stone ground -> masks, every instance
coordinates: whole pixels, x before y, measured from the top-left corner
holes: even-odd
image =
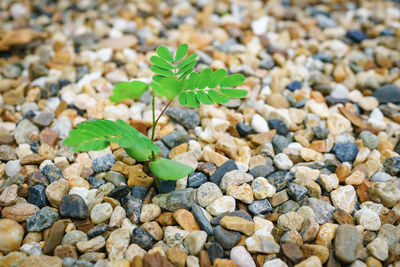
[[[400,266],[400,88],[400,5],[398,1],[321,1],[317,0],[225,1],[127,1],[81,0],[49,1],[43,0],[21,1],[1,0],[0,5],[0,212],[0,266],[97,266],[177,266],[181,267],[212,266],[267,267],[300,266]],[[113,104],[108,99],[114,84],[136,78],[149,81],[152,74],[149,60],[157,46],[163,44],[172,49],[185,42],[190,44],[190,52],[199,54],[198,71],[207,66],[226,69],[231,73],[243,73],[247,78],[243,88],[250,90],[248,97],[220,106],[201,106],[195,110],[184,109],[175,102],[161,120],[155,136],[164,156],[192,166],[196,172],[176,182],[161,182],[158,190],[146,169],[115,145],[103,151],[75,154],[62,144],[69,131],[88,119],[122,119],[145,134],[149,134],[151,122],[150,94],[146,93],[138,100]],[[157,99],[158,113],[166,105],[165,99]]]

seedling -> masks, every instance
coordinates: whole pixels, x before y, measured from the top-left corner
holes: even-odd
[[[82,123],[75,129],[70,131],[69,137],[65,139],[64,144],[73,147],[72,152],[85,152],[93,150],[102,150],[109,146],[111,142],[118,143],[126,152],[129,156],[140,162],[148,162],[150,171],[158,178],[165,180],[175,180],[185,177],[194,171],[191,167],[159,156],[159,147],[153,143],[154,139],[155,129],[159,120],[171,103],[177,98],[181,105],[195,108],[202,104],[210,105],[215,104],[225,104],[232,98],[241,98],[247,96],[247,90],[233,88],[245,82],[245,77],[241,74],[228,75],[224,69],[219,69],[214,71],[210,68],[203,69],[200,74],[194,71],[194,67],[197,63],[197,54],[188,55],[188,44],[182,44],[177,48],[174,58],[166,46],[159,46],[156,50],[157,55],[150,58],[152,65],[150,69],[155,73],[150,84],[139,81],[122,82],[115,85],[110,100],[114,102],[119,102],[126,99],[137,99],[151,87],[152,103],[152,124],[151,139],[139,132],[133,127],[120,119],[115,122],[108,120],[95,120]],[[155,119],[155,95],[166,97],[169,101],[158,117]]]

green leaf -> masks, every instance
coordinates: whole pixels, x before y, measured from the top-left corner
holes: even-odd
[[[172,99],[176,97],[179,93],[180,94],[184,87],[185,83],[184,81],[177,80],[173,77],[167,77],[165,78],[160,80],[158,84],[158,88],[153,88],[153,89],[158,95],[167,97],[168,99]]]
[[[200,76],[198,82],[197,88],[200,89],[204,89],[207,85],[208,79],[209,81],[211,74],[212,76],[212,69],[210,68],[206,68],[201,71]]]
[[[149,167],[152,173],[157,177],[164,180],[177,180],[182,178],[188,175],[193,172],[192,168],[176,161],[170,160],[163,158],[158,158],[157,160],[150,162]]]
[[[177,48],[175,58],[175,62],[180,60],[181,59],[187,54],[188,50],[188,45],[186,44],[182,44]]]
[[[198,81],[199,75],[198,73],[194,72],[190,74],[188,81],[188,88],[189,90],[193,90],[197,88]]]
[[[110,100],[114,102],[119,102],[126,99],[136,99],[140,97],[148,88],[148,86],[146,83],[139,81],[134,81],[130,82],[121,82],[115,85],[113,90],[113,94],[110,96]]]
[[[197,55],[198,54],[192,54],[177,65],[177,68],[181,68],[194,61],[197,62],[195,59],[196,59]]]
[[[187,103],[187,94],[186,92],[182,92],[179,96],[178,102],[179,100],[180,105],[185,106]]]
[[[221,88],[220,91],[223,94],[228,97],[233,98],[241,98],[247,96],[248,93],[247,90],[241,89],[222,88]]]
[[[208,94],[212,100],[216,102],[216,103],[223,104],[227,103],[229,102],[229,98],[225,97],[227,96],[222,95],[217,92],[213,90],[209,90],[208,93]]]
[[[191,68],[188,70],[180,76],[178,80],[182,80],[186,78],[187,76],[193,72],[193,68]]]
[[[173,58],[171,54],[168,49],[164,46],[159,46],[158,48],[157,46],[156,52],[158,55],[159,56],[163,59],[169,62],[173,62]]]
[[[128,124],[120,120],[116,123],[108,120],[95,120],[93,121],[89,121],[82,123],[75,129],[70,131],[69,137],[64,140],[64,144],[68,146],[75,146],[71,151],[78,152],[84,152],[94,150],[101,150],[107,147],[112,142],[116,142],[127,151],[128,155],[139,161],[146,161],[150,159],[153,153],[158,156],[159,151],[159,147],[157,146],[144,135]]]
[[[165,60],[160,57],[156,56],[152,56],[150,59],[150,62],[155,65],[161,68],[166,69],[170,69],[168,70],[174,69],[174,66],[173,66],[165,61]]]
[[[220,84],[221,87],[230,87],[237,86],[241,84],[245,81],[245,77],[241,74],[233,74],[224,78],[224,79]]]
[[[194,66],[194,65],[198,62],[194,61],[190,63],[178,71],[177,75],[183,74],[184,73],[193,68]]]
[[[198,91],[197,93],[196,91],[197,97],[200,103],[208,105],[214,104],[214,101],[203,91]]]
[[[227,73],[224,69],[217,69],[211,76],[211,77],[208,81],[208,86],[209,88],[213,88],[217,87],[218,84],[223,80]]]
[[[197,98],[195,93],[193,91],[189,91],[188,93],[187,91],[187,103],[190,108],[194,108],[198,107],[200,103],[199,102]]]
[[[121,120],[117,120],[117,124],[121,130],[122,134],[118,142],[121,147],[124,148],[128,155],[135,159],[139,161],[145,161],[149,160],[152,156],[152,151],[155,155],[159,155],[159,147],[152,142],[149,138],[136,130],[136,129],[125,122]]]
[[[174,76],[174,73],[172,71],[161,68],[157,66],[154,65],[150,67],[150,70],[155,73],[158,74],[162,75],[163,76]]]

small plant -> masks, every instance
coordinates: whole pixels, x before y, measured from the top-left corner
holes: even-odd
[[[138,99],[147,89],[152,88],[152,130],[150,139],[122,120],[115,122],[108,120],[95,120],[82,123],[75,129],[70,131],[69,137],[64,140],[65,145],[74,147],[71,151],[78,152],[86,152],[92,150],[103,150],[112,142],[117,143],[124,149],[129,156],[140,162],[148,162],[150,171],[158,178],[165,180],[176,180],[184,177],[193,172],[192,168],[178,162],[159,157],[159,147],[153,143],[156,126],[159,120],[173,100],[177,98],[181,105],[195,108],[202,104],[210,105],[215,103],[222,104],[229,102],[230,98],[240,98],[248,95],[246,90],[232,88],[243,83],[246,78],[241,74],[227,75],[226,71],[222,69],[214,71],[210,68],[205,68],[199,73],[194,72],[194,67],[197,63],[197,54],[187,56],[188,44],[182,44],[177,48],[174,58],[165,46],[161,46],[156,49],[157,56],[150,57],[152,65],[150,69],[155,73],[150,84],[139,81],[122,82],[115,85],[110,101],[119,102],[126,99]],[[155,119],[155,95],[166,97],[169,101],[158,117]]]

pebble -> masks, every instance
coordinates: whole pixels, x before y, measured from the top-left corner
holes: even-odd
[[[397,218],[399,213],[400,187],[396,178],[400,175],[399,112],[400,94],[398,72],[397,33],[393,23],[399,21],[398,8],[392,0],[381,3],[319,3],[313,6],[310,0],[286,1],[265,1],[263,8],[257,2],[210,5],[188,1],[172,3],[162,15],[148,3],[110,4],[101,1],[83,0],[71,9],[68,1],[57,6],[57,14],[49,3],[31,4],[27,2],[10,3],[2,22],[5,30],[0,43],[2,65],[0,86],[2,114],[0,125],[0,173],[3,177],[0,187],[1,221],[12,220],[22,229],[18,247],[12,252],[1,250],[0,265],[39,266],[183,266],[368,266],[395,265],[399,254]],[[157,181],[148,171],[147,163],[138,163],[115,143],[103,151],[74,153],[63,144],[70,131],[84,121],[98,119],[125,120],[146,136],[152,133],[151,91],[147,91],[138,99],[112,103],[108,99],[116,82],[138,79],[147,83],[151,74],[149,58],[155,53],[156,43],[166,42],[171,53],[178,43],[190,42],[189,54],[196,53],[199,60],[198,68],[226,69],[230,74],[241,73],[247,78],[241,89],[250,89],[247,96],[222,105],[201,105],[195,110],[156,96],[155,101],[157,115],[168,105],[157,126],[154,139],[161,156],[191,166],[195,172],[177,181]],[[165,10],[165,3],[161,1],[158,9]]]
[[[287,155],[282,153],[278,153],[274,158],[274,165],[280,170],[289,170],[293,165],[293,163]]]
[[[94,158],[92,162],[94,172],[102,172],[110,170],[111,168],[115,163],[115,157],[111,154],[110,153]]]
[[[233,247],[230,252],[230,258],[236,263],[238,267],[255,267],[256,265],[250,254],[245,248],[244,246],[235,246],[237,247]]]
[[[192,209],[192,213],[200,227],[200,228],[208,234],[211,235],[213,235],[214,231],[211,225],[209,220],[206,216],[204,212],[205,212],[199,205],[195,204],[193,204]]]
[[[228,160],[219,167],[209,178],[210,182],[214,183],[219,186],[224,175],[229,172],[238,169],[236,164],[235,164],[234,160]]]
[[[33,215],[27,218],[27,230],[31,232],[40,232],[47,228],[49,228],[59,217],[58,212],[55,211],[48,207],[44,207],[38,211]]]
[[[89,217],[89,211],[88,207],[82,197],[78,195],[72,194],[68,194],[70,195],[65,195],[62,199],[61,204],[59,210],[61,215],[64,217],[75,219],[85,219]]]
[[[221,190],[215,183],[207,182],[203,184],[197,189],[197,202],[200,206],[205,207],[206,207],[216,200],[223,196],[223,194]]]
[[[386,241],[379,237],[376,237],[372,242],[367,245],[367,249],[370,254],[376,258],[381,261],[385,261],[388,257],[388,245],[386,242]]]
[[[337,208],[346,211],[346,212],[351,214],[353,212],[355,203],[356,201],[356,192],[353,186],[349,185],[345,185],[347,186],[342,186],[335,190],[331,192],[331,197],[333,205]]]
[[[239,232],[227,230],[223,228],[220,226],[216,226],[214,229],[214,235],[216,240],[224,249],[228,250],[232,248],[239,242],[241,235]]]
[[[336,143],[334,147],[333,146],[333,151],[335,154],[338,160],[342,161],[340,162],[345,162],[349,161],[352,162],[356,157],[359,150],[356,144],[354,143]]]
[[[91,209],[90,214],[91,221],[95,224],[99,224],[108,221],[111,216],[113,209],[110,203],[104,202],[106,203],[97,204]]]
[[[9,252],[16,251],[20,248],[21,244],[24,234],[24,230],[22,226],[15,221],[14,220],[6,219],[0,219],[0,251],[5,252]]]
[[[356,260],[359,254],[357,254],[362,247],[362,237],[355,226],[344,224],[339,226],[336,231],[335,242],[334,241],[335,249],[335,254],[337,258],[341,261],[345,263],[350,263]]]
[[[257,133],[263,133],[269,131],[268,123],[267,122],[264,118],[257,114],[255,114],[252,119],[251,122],[251,128]]]
[[[186,238],[185,237],[184,244],[187,249],[189,253],[189,255],[198,255],[198,254],[204,247],[205,243],[207,239],[207,233],[203,231],[199,231],[195,230],[196,231],[192,231]]]
[[[236,202],[234,198],[230,196],[222,196],[214,201],[206,207],[206,209],[211,215],[216,216],[226,213],[234,211],[236,206]]]
[[[167,108],[166,114],[186,128],[188,129],[192,129],[198,125],[200,124],[200,116],[194,111],[190,109],[186,108],[180,108],[172,107],[168,109]]]

